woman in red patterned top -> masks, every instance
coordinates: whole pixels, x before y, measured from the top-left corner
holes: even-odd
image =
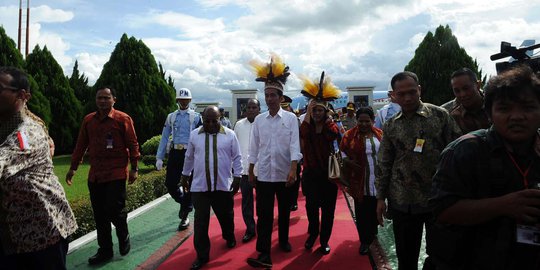
[[[330,154],[334,151],[334,142],[337,138],[339,133],[337,126],[328,115],[327,102],[311,100],[308,106],[306,116],[300,127],[300,140],[304,158],[303,169],[302,189],[306,199],[306,210],[309,223],[308,230],[309,236],[305,243],[305,249],[311,249],[320,232],[321,253],[327,254],[331,251],[328,243],[331,233],[333,225],[335,208],[338,188],[336,184],[328,180],[328,162]],[[321,218],[319,222],[319,209],[321,209]]]
[[[369,251],[369,247],[377,234],[377,223],[376,208],[377,202],[376,198],[375,179],[375,169],[377,166],[377,155],[382,135],[382,130],[373,126],[374,120],[374,113],[372,107],[362,107],[357,110],[356,115],[357,125],[353,128],[347,131],[340,144],[340,149],[345,157],[343,160],[345,177],[349,182],[349,186],[345,189],[354,199],[356,223],[357,228],[361,242],[359,251],[361,255],[366,255]]]

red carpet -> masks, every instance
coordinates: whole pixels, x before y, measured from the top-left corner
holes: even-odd
[[[289,240],[293,249],[291,253],[284,253],[278,248],[277,233],[277,203],[275,209],[274,230],[272,236],[272,253],[273,269],[371,269],[369,258],[358,254],[359,242],[357,232],[345,199],[341,191],[339,193],[336,208],[333,232],[329,244],[332,251],[327,255],[323,255],[318,251],[319,245],[318,239],[312,251],[305,250],[304,243],[307,238],[307,229],[308,223],[305,211],[305,199],[300,191],[298,202],[299,206],[298,210],[291,213],[290,231]],[[256,257],[258,254],[255,249],[256,238],[245,244],[240,241],[246,229],[241,216],[241,197],[240,193],[235,198],[235,233],[237,241],[237,246],[230,250],[226,248],[225,240],[221,239],[221,231],[216,216],[211,217],[209,237],[211,242],[210,262],[201,269],[255,269],[246,264],[247,257]],[[166,260],[159,266],[157,270],[184,269],[189,269],[192,263],[196,258],[192,237],[190,237]]]

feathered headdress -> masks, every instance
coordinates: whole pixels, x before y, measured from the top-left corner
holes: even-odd
[[[289,68],[282,60],[278,55],[272,54],[270,61],[270,63],[265,63],[255,60],[250,61],[249,65],[250,64],[255,72],[256,76],[257,76],[256,81],[265,82],[265,88],[273,88],[282,91],[289,75]]]
[[[326,107],[326,102],[334,100],[340,98],[341,90],[331,82],[330,78],[326,77],[323,70],[319,82],[317,83],[311,80],[305,76],[300,77],[304,84],[304,88],[300,93],[310,99],[314,99],[318,103]]]

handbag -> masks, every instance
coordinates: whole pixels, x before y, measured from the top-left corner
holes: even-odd
[[[331,148],[335,150],[330,154],[328,164],[328,178],[331,182],[338,183],[339,183],[341,178],[342,172],[342,159],[341,154],[339,150],[334,149],[333,145],[333,143]]]

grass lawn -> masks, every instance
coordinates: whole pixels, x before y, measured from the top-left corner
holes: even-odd
[[[70,167],[71,161],[71,155],[62,155],[53,157],[54,171],[65,190],[68,201],[71,202],[81,197],[88,197],[89,195],[87,184],[87,179],[89,168],[88,160],[86,158],[84,161],[78,168],[75,175],[72,180],[73,183],[72,186],[68,186],[65,181],[65,177]],[[140,162],[139,163],[139,175],[152,171],[155,168],[152,166],[147,166]]]

